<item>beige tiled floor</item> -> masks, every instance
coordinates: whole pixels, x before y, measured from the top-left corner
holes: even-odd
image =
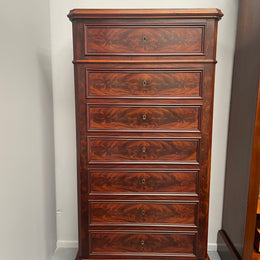
[[[77,254],[77,249],[73,248],[60,248],[58,249],[57,249],[53,258],[53,260],[75,260],[76,252]],[[221,260],[219,256],[216,251],[210,251],[212,252],[208,252],[210,259],[211,260]]]

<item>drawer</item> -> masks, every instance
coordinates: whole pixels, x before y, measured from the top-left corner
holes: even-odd
[[[89,210],[90,214],[89,219],[90,225],[138,225],[142,224],[142,226],[147,225],[159,225],[186,226],[197,226],[197,202],[158,202],[154,201],[150,202],[141,202],[121,201],[117,202],[99,201],[90,201],[89,204]]]
[[[203,74],[203,70],[196,69],[184,70],[186,69],[178,70],[141,70],[135,69],[137,70],[123,70],[111,71],[99,70],[101,71],[89,70],[86,71],[86,93],[87,97],[97,97],[101,96],[105,98],[108,97],[131,97],[135,98],[142,97],[150,97],[154,98],[163,97],[200,97],[201,93]]]
[[[136,232],[102,231],[89,231],[90,251],[90,255],[102,255],[106,256],[113,255],[119,255],[123,253],[127,253],[127,255],[139,255],[139,257],[147,255],[152,257],[159,256],[181,256],[181,254],[185,255],[186,257],[190,256],[194,256],[196,239],[196,233],[188,232],[163,232],[159,233],[145,232],[140,233]]]
[[[144,163],[146,162],[150,164],[155,163],[163,163],[198,164],[199,139],[150,139],[116,138],[112,137],[108,138],[88,137],[88,157],[89,163]]]
[[[89,177],[89,187],[90,195],[95,194],[102,194],[106,193],[111,195],[117,193],[121,194],[138,193],[155,193],[160,194],[164,193],[171,194],[197,194],[198,178],[198,171],[186,171],[182,170],[170,171],[163,170],[159,171],[139,171],[123,170],[91,169],[88,171]]]
[[[85,25],[85,55],[138,55],[160,55],[164,54],[171,55],[203,55],[204,49],[203,50],[204,42],[204,31],[205,25],[179,26],[181,25],[159,26],[97,26]]]
[[[88,105],[88,130],[105,130],[109,131],[118,130],[130,130],[134,131],[139,130],[148,130],[152,131],[157,130],[165,131],[174,130],[199,131],[199,127],[200,107],[189,106],[141,106],[119,105],[107,105],[100,104],[96,105]]]

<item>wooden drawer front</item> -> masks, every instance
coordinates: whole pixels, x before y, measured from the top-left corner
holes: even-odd
[[[199,26],[131,26],[85,26],[85,55],[97,54],[104,55],[134,55],[139,54],[145,55],[168,54],[176,55],[180,54],[185,55],[194,55],[203,54],[204,36],[204,26],[197,25]]]
[[[98,138],[89,138],[88,142],[89,148],[89,154],[88,158],[90,163],[111,163],[115,162],[126,163],[133,163],[144,162],[146,161],[150,163],[162,162],[165,163],[189,163],[198,164],[198,154],[199,140],[197,139],[188,140],[172,139],[123,139],[118,138],[114,139]]]
[[[200,107],[194,107],[162,106],[158,107],[154,106],[128,106],[120,105],[116,106],[106,105],[88,105],[89,109],[89,130],[110,130],[108,131],[117,130],[165,130],[195,130],[199,131],[199,125]]]
[[[90,169],[89,174],[90,194],[115,193],[150,193],[148,192],[157,193],[162,193],[173,194],[177,193],[184,194],[197,194],[198,171],[155,171],[151,172],[137,171],[128,171],[98,170]]]
[[[87,88],[86,92],[88,97],[95,97],[99,96],[106,97],[111,97],[115,96],[122,97],[168,97],[197,97],[201,96],[202,76],[202,70],[180,70],[158,71],[87,71],[86,76]]]
[[[181,256],[181,254],[189,255],[194,256],[195,249],[196,233],[187,233],[189,232],[177,233],[170,232],[164,233],[134,233],[126,232],[90,231],[90,240],[90,255],[118,255],[124,253],[128,255],[146,255],[154,256],[162,254],[162,256],[166,254],[174,256],[175,255]]]
[[[181,225],[182,226],[196,226],[197,204],[196,202],[185,203],[181,202],[171,203],[173,202],[165,202],[161,203],[155,202],[144,202],[140,203],[132,202],[105,202],[90,202],[90,225],[94,225],[99,224],[103,225],[124,224],[138,225],[142,224],[142,226],[146,224],[150,225],[153,224]]]

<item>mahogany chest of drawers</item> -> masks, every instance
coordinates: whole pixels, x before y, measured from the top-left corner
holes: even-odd
[[[211,134],[217,26],[217,22],[222,16],[221,11],[216,9],[166,10],[98,10],[74,9],[68,15],[73,24],[73,33],[77,136],[79,248],[77,259],[207,259],[207,243]]]

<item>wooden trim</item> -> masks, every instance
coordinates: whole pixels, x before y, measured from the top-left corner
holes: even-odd
[[[102,260],[117,260],[121,259],[126,260],[131,260],[144,259],[148,259],[147,257],[139,258],[141,257],[137,258],[136,257],[134,258],[115,258],[117,259],[113,258],[114,259],[110,258],[80,258],[78,255],[75,260],[95,260],[93,259]],[[179,259],[184,260],[194,260],[198,259],[194,256],[188,256],[184,255],[184,256],[179,257]],[[210,259],[207,254],[205,260],[210,260]],[[154,260],[158,259],[158,258],[151,258]],[[176,259],[178,258],[173,257]],[[163,258],[159,257],[161,259]],[[166,259],[168,259],[167,257]]]
[[[76,260],[92,260],[95,258],[81,258],[77,255],[75,259]],[[196,258],[194,257],[181,257],[182,260],[196,260]],[[103,260],[119,260],[119,258],[115,259],[107,258],[96,258],[94,259]],[[136,260],[139,258],[122,258],[125,260]],[[207,255],[208,256],[204,259],[206,260],[210,260],[209,256]],[[142,259],[146,259],[148,258],[144,258]],[[154,260],[156,259],[154,258],[153,258]],[[121,257],[120,259],[122,259]]]
[[[73,60],[72,62],[73,64],[82,63],[130,63],[146,63],[144,64],[151,63],[189,63],[212,63],[216,64],[218,62],[215,60],[175,60],[177,59],[173,60],[95,60],[89,59],[91,60]]]
[[[157,256],[153,256],[153,258],[147,258],[147,256],[142,256],[142,258],[141,259],[139,255],[139,258],[108,258],[101,258],[97,257],[93,258],[79,258],[81,257],[74,259],[77,260],[137,260],[144,259],[142,260],[148,259],[146,260],[151,259],[155,260],[159,259],[162,259],[162,257],[160,256],[156,258],[155,257]],[[194,256],[181,255],[183,256],[178,256],[178,258],[177,259],[174,255],[174,259],[189,260],[196,260],[198,259]],[[208,255],[205,259],[205,260],[209,260],[209,259]],[[164,259],[168,259],[170,258],[166,258]]]
[[[223,15],[220,9],[101,9],[74,9],[69,12],[68,17],[71,21],[78,19],[101,18],[101,19],[108,18],[167,18],[209,18],[216,19],[220,20]]]
[[[252,258],[255,233],[256,219],[257,206],[259,189],[260,177],[260,159],[259,161],[260,153],[260,76],[259,78],[258,98],[257,105],[254,135],[253,148],[251,164],[250,178],[249,185],[248,199],[247,210],[247,216],[246,220],[245,233],[243,255],[243,259],[250,259]]]
[[[229,252],[232,256],[234,260],[241,260],[241,258],[238,252],[230,239],[224,230],[220,230],[218,234],[220,237],[225,243],[225,245],[226,245]],[[218,246],[218,253],[220,254],[221,258],[221,259],[225,260],[224,256],[222,259],[221,249],[220,251],[219,246],[218,244]]]

